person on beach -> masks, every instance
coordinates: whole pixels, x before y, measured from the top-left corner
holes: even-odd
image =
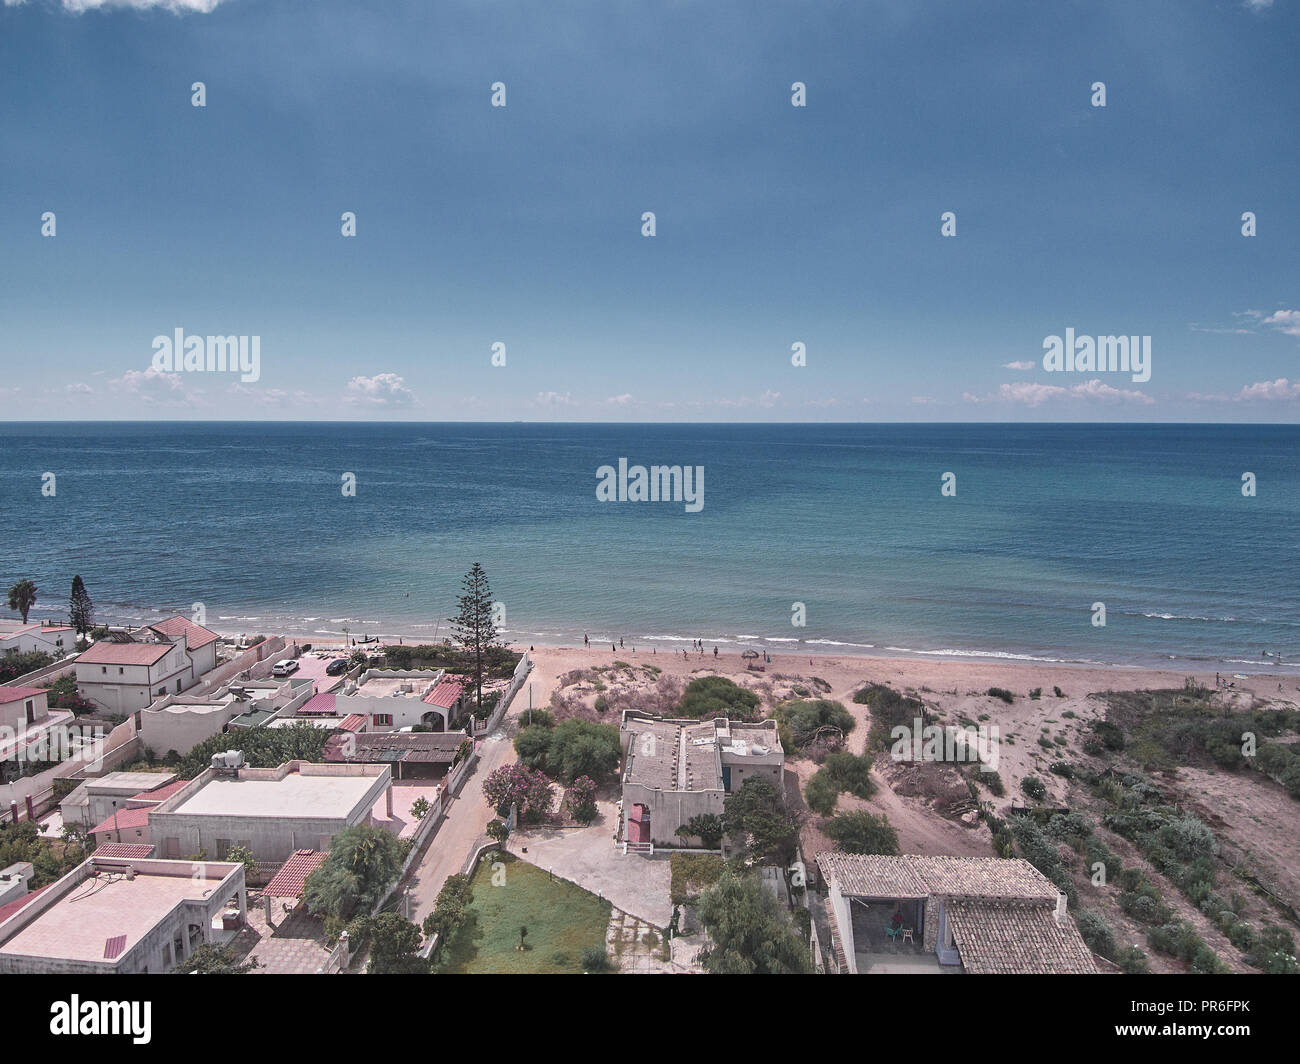
[[[589,648],[589,640],[588,635],[584,632],[584,646]]]
[[[713,655],[716,659],[719,655],[718,647],[715,645],[713,649]]]
[[[624,641],[622,637],[620,637],[619,642],[619,646],[621,649],[624,645]]]

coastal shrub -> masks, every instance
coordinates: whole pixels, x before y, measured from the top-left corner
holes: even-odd
[[[710,946],[698,956],[706,972],[713,974],[803,974],[811,972],[812,965],[807,946],[782,907],[753,874],[737,875],[727,871],[701,895],[698,910],[701,922],[710,939]]]
[[[674,853],[670,856],[670,899],[675,907],[696,901],[702,891],[716,882],[723,873],[725,866],[723,858],[716,854],[700,854]]]
[[[771,781],[761,777],[750,777],[739,789],[724,799],[723,821],[726,835],[737,844],[739,850],[758,859],[767,859],[786,864],[793,860],[798,844],[798,826],[787,809],[783,795]]]
[[[1053,762],[1049,767],[1050,772],[1066,779],[1073,779],[1075,776],[1075,771],[1072,765],[1068,762],[1061,760]]]
[[[997,770],[989,770],[978,768],[970,774],[972,779],[983,785],[993,794],[998,797],[1005,795],[1005,784]]]
[[[856,811],[835,815],[824,827],[825,834],[835,842],[840,849],[848,853],[896,855],[900,852],[897,831],[890,825],[886,815],[876,816],[866,811]]]
[[[1029,698],[1032,700],[1040,700],[1043,688],[1039,687],[1038,688],[1034,688],[1029,691]]]
[[[613,970],[616,966],[604,948],[593,946],[584,949],[582,953],[582,967],[584,972],[595,974],[609,972]]]
[[[857,724],[851,713],[840,702],[824,699],[809,701],[798,701],[783,703],[774,710],[773,717],[777,720],[783,745],[787,751],[797,751],[814,743],[832,745],[839,743]]]
[[[823,776],[837,788],[837,792],[848,792],[859,798],[868,799],[876,792],[876,786],[870,775],[873,763],[870,755],[855,755],[846,751],[835,751],[827,756],[822,767],[814,777]]]
[[[1062,690],[1059,686],[1054,686],[1053,690],[1056,697],[1059,698],[1064,698],[1066,697]]]
[[[1123,749],[1125,744],[1124,735],[1121,729],[1116,725],[1106,720],[1094,720],[1091,724],[1091,730],[1101,742],[1105,749],[1112,751],[1118,751]]]
[[[1091,951],[1109,960],[1115,960],[1117,950],[1113,933],[1108,923],[1098,914],[1089,910],[1081,910],[1075,914],[1075,923],[1085,943]]]
[[[1076,812],[1054,814],[1047,823],[1046,829],[1048,834],[1076,846],[1092,833],[1093,827],[1091,821],[1086,815]]]
[[[521,722],[525,727],[534,726],[545,728],[553,728],[556,724],[556,718],[550,710],[543,708],[533,708],[524,712],[521,716]]]
[[[759,702],[757,694],[725,677],[717,676],[704,676],[690,680],[677,707],[677,712],[683,716],[698,719],[725,717],[735,720],[746,721],[755,719]]]
[[[711,813],[693,815],[687,823],[678,827],[675,834],[682,839],[699,838],[703,847],[712,850],[720,847],[724,834],[724,825],[722,817]]]
[[[257,768],[277,767],[289,761],[300,760],[316,763],[322,762],[324,746],[331,733],[307,721],[297,721],[284,728],[241,728],[215,735],[194,746],[178,763],[177,772],[181,778],[190,779],[209,767],[212,754],[233,750],[242,752],[247,766]]]
[[[598,810],[596,799],[596,785],[590,777],[579,775],[566,790],[564,801],[564,807],[570,817],[579,824],[587,825],[595,820]]]
[[[1070,873],[1061,860],[1057,845],[1030,816],[1013,817],[1011,828],[1015,843],[1023,857],[1047,877],[1073,902],[1077,895]]]
[[[1119,951],[1115,958],[1115,962],[1125,974],[1147,974],[1150,970],[1146,955],[1137,945],[1131,945]]]
[[[1103,885],[1116,882],[1122,870],[1121,862],[1115,853],[1096,834],[1090,834],[1084,842],[1083,851],[1090,875],[1095,874],[1097,864],[1102,865]]]
[[[806,783],[803,790],[804,800],[811,810],[824,816],[829,816],[834,812],[841,789],[820,769]]]
[[[927,713],[923,704],[919,699],[904,695],[885,685],[874,684],[863,688],[854,695],[854,703],[867,705],[873,717],[867,745],[875,749],[887,749],[890,743],[892,729],[899,726],[915,728],[917,719],[924,721]]]
[[[521,763],[569,785],[580,776],[587,776],[597,781],[611,777],[617,769],[622,755],[618,727],[570,717],[551,729],[541,725],[528,725],[517,734],[514,745]]]
[[[1045,786],[1041,780],[1036,776],[1032,775],[1028,775],[1021,780],[1021,790],[1030,798],[1036,801],[1040,801],[1046,797],[1047,791]]]
[[[1000,699],[1007,704],[1012,704],[1015,697],[1013,693],[1006,689],[998,687],[990,687],[986,693],[988,696]]]

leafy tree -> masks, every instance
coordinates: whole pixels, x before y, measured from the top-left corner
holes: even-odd
[[[0,683],[4,683],[46,666],[54,663],[55,659],[49,654],[42,651],[32,651],[23,653],[11,653],[0,655]]]
[[[552,728],[538,723],[521,728],[515,737],[514,746],[520,761],[529,767],[539,771],[545,771],[551,746]]]
[[[578,776],[566,791],[564,804],[571,818],[581,824],[590,824],[595,820],[598,810],[596,799],[596,784],[589,776]]]
[[[230,848],[227,853],[226,860],[232,863],[243,863],[246,877],[252,877],[256,871],[256,862],[252,851],[248,846],[237,845]]]
[[[836,815],[824,826],[825,833],[845,852],[859,854],[873,854],[896,855],[899,851],[898,834],[883,814],[878,817],[866,811],[856,811]]]
[[[482,710],[483,704],[482,689],[485,659],[492,650],[504,647],[497,640],[498,633],[493,617],[493,601],[488,579],[480,563],[474,562],[462,582],[462,594],[458,599],[459,613],[450,620],[454,640],[468,652],[473,654],[473,674],[478,710]]]
[[[37,600],[38,587],[29,579],[22,579],[10,587],[8,594],[8,608],[19,612],[23,625],[27,623],[30,610]]]
[[[705,676],[694,679],[688,684],[676,711],[684,716],[699,719],[723,717],[739,720],[750,720],[754,715],[760,701],[755,693],[722,676]]]
[[[724,833],[724,827],[723,818],[715,814],[697,814],[677,829],[676,835],[683,838],[700,838],[702,844],[705,849],[716,849],[720,847]]]
[[[700,956],[705,970],[712,974],[806,974],[813,970],[808,949],[774,898],[763,889],[755,875],[738,876],[726,870],[716,884],[702,892],[698,908],[700,919],[713,944]]]
[[[367,969],[367,974],[426,974],[429,970],[429,962],[417,954],[422,941],[420,929],[413,923],[396,912],[384,912],[375,917],[369,924],[371,947],[370,959]]]
[[[249,958],[245,963],[240,963],[232,946],[210,944],[204,943],[194,948],[190,956],[174,969],[174,974],[245,974],[259,967],[259,962],[254,958]]]
[[[412,816],[418,820],[422,820],[432,808],[426,797],[419,796],[412,805],[410,811]]]
[[[79,637],[85,636],[94,626],[94,607],[81,576],[76,574],[73,579],[71,590],[69,609],[69,621]]]
[[[511,804],[517,805],[519,820],[524,823],[540,822],[550,815],[554,798],[552,785],[543,773],[519,762],[497,768],[485,778],[483,786],[484,796],[501,817],[508,816]]]
[[[783,794],[768,780],[761,777],[752,777],[724,800],[723,823],[726,835],[738,844],[741,850],[760,860],[769,860],[788,865],[795,855],[798,839],[798,826],[787,810]]]
[[[550,749],[547,758],[547,770],[557,778],[567,783],[583,775],[598,781],[611,777],[617,772],[622,753],[618,726],[573,718],[562,722],[551,731]]]
[[[448,877],[438,895],[433,910],[425,919],[422,929],[427,936],[438,935],[440,945],[445,944],[466,919],[473,897],[469,876],[457,873]]]
[[[818,741],[839,742],[852,730],[856,722],[851,713],[839,702],[827,699],[799,700],[782,704],[774,710],[773,715],[780,725],[783,745],[797,750]]]
[[[500,845],[504,845],[509,836],[509,829],[504,820],[494,819],[486,827],[485,832],[489,838]]]
[[[306,879],[304,897],[310,912],[344,920],[358,910],[369,913],[396,878],[401,870],[402,852],[398,839],[389,832],[366,825],[357,825],[345,829],[335,836],[327,860]]]
[[[249,767],[275,767],[293,760],[321,762],[323,748],[330,734],[328,730],[317,727],[307,721],[298,721],[285,728],[243,728],[213,736],[192,748],[179,762],[176,769],[182,778],[192,778],[209,766],[212,754],[232,750],[242,751]]]

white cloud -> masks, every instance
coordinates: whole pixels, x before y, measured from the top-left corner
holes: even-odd
[[[560,393],[553,391],[538,392],[534,402],[539,405],[551,407],[565,407],[575,405],[575,401],[570,393]]]
[[[1271,326],[1288,335],[1300,337],[1300,310],[1281,309],[1263,319],[1263,323]]]
[[[1260,12],[1268,10],[1273,6],[1274,0],[1243,0],[1243,6],[1253,12]]]
[[[634,397],[629,393],[624,393],[619,395],[610,397],[605,400],[607,404],[619,406],[626,406],[630,404],[634,401]]]
[[[1003,364],[1002,368],[1019,371],[1025,371],[1034,369],[1037,365],[1036,362],[1028,360],[1013,361]]]
[[[241,382],[237,382],[230,385],[226,392],[234,398],[243,399],[259,405],[278,408],[289,406],[300,406],[316,404],[320,400],[301,390],[291,392],[281,389],[270,389],[252,386]]]
[[[1236,398],[1244,401],[1260,399],[1275,401],[1291,401],[1300,399],[1300,380],[1292,382],[1285,378],[1279,378],[1273,381],[1256,382],[1243,388]]]
[[[993,399],[1033,406],[1049,401],[1072,399],[1080,399],[1107,402],[1134,402],[1151,406],[1155,401],[1151,396],[1141,391],[1115,388],[1095,378],[1071,387],[1024,381],[1001,385],[995,397],[980,397],[968,392],[962,395],[963,401],[977,403]]]
[[[220,4],[222,0],[61,0],[63,8],[70,12],[79,14],[92,10],[123,8],[135,10],[161,9],[177,14],[192,13],[209,14]],[[11,0],[5,0],[6,6],[12,6]]]
[[[167,404],[188,402],[192,397],[185,389],[179,374],[161,372],[151,367],[143,371],[129,370],[124,375],[109,382],[110,387],[118,391],[127,393],[146,404],[162,403]]]
[[[383,405],[411,405],[415,400],[415,394],[405,386],[404,377],[387,371],[370,377],[358,376],[348,381],[346,401],[352,404]]]
[[[93,394],[93,389],[83,382],[74,382],[65,386],[65,391],[72,394],[85,395]]]

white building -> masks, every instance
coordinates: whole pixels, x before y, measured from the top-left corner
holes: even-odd
[[[248,909],[243,864],[92,856],[46,889],[0,911],[0,973],[47,974],[107,974],[162,973],[172,970],[202,944],[223,944],[236,936]]]
[[[74,651],[76,642],[75,632],[71,627],[39,623],[25,625],[18,621],[0,620],[0,655],[11,653],[22,654],[40,651],[49,654],[57,659],[61,659]]]
[[[304,716],[320,715],[344,717],[356,714],[366,717],[366,730],[370,732],[396,731],[403,728],[425,725],[436,731],[450,731],[465,714],[464,683],[446,676],[444,670],[380,670],[370,669],[361,674],[358,684],[347,684],[342,692],[322,692],[314,697],[297,712]]]
[[[126,715],[147,707],[159,698],[180,693],[195,684],[202,675],[215,667],[217,634],[177,616],[156,625],[128,633],[124,640],[99,640],[77,658],[75,668],[79,693],[108,714]]]

